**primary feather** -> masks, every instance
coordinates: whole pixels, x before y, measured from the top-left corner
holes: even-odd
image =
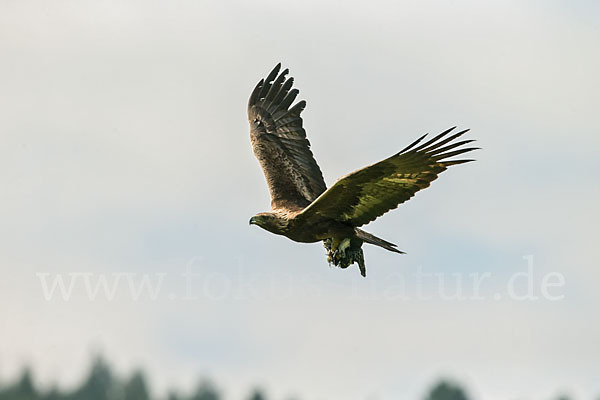
[[[311,224],[320,219],[330,219],[346,222],[356,227],[366,224],[413,197],[416,192],[427,187],[449,166],[474,161],[469,159],[455,160],[448,160],[448,158],[477,149],[472,147],[448,151],[474,141],[468,140],[453,143],[444,147],[440,147],[465,134],[468,129],[447,137],[455,128],[451,128],[421,146],[414,148],[426,136],[422,137],[400,152],[384,160],[356,171],[341,178],[302,212],[302,216]]]
[[[293,84],[293,78],[286,79],[287,69],[279,73],[282,64],[278,64],[266,78],[258,83],[251,95],[248,106],[248,115],[251,128],[250,136],[253,150],[261,165],[270,191],[272,209],[281,209],[298,210],[305,207],[322,193],[326,188],[322,173],[313,156],[305,131],[302,126],[302,119],[300,115],[306,104],[303,100],[290,108],[298,93],[297,89],[290,90]]]

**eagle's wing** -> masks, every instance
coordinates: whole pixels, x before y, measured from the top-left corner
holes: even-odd
[[[411,198],[416,192],[429,186],[432,181],[449,166],[474,161],[469,159],[453,160],[446,159],[475,149],[477,148],[458,148],[474,140],[452,141],[469,130],[447,135],[455,128],[451,128],[425,143],[417,147],[426,135],[422,137],[400,152],[384,160],[356,171],[341,178],[331,187],[306,208],[298,217],[306,218],[307,223],[314,223],[326,219],[344,222],[356,227],[366,224]]]
[[[259,82],[250,96],[248,107],[248,115],[250,126],[250,136],[253,150],[260,163],[267,181],[271,197],[271,207],[292,210],[299,210],[307,206],[326,189],[321,170],[313,157],[300,115],[306,105],[306,101],[300,101],[290,108],[299,91],[292,88],[293,78],[286,79],[287,69],[279,73],[282,64],[278,64],[267,77]]]

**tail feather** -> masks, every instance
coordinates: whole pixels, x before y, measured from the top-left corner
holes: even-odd
[[[398,253],[405,254],[404,252],[397,249],[395,244],[388,242],[373,235],[358,228],[355,228],[355,232],[357,237],[367,243],[375,245],[383,248],[389,251]]]

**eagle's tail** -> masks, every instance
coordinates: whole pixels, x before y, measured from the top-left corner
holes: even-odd
[[[389,251],[396,252],[396,253],[405,254],[404,252],[397,249],[395,244],[388,242],[373,235],[358,228],[355,228],[355,232],[357,237],[365,242],[381,247]]]

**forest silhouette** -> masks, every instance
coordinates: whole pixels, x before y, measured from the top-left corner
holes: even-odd
[[[96,357],[93,361],[87,375],[79,385],[72,389],[66,390],[54,386],[48,389],[42,389],[37,386],[31,368],[26,368],[14,382],[5,383],[0,385],[0,400],[229,400],[222,390],[209,379],[201,379],[195,389],[188,393],[174,389],[165,395],[157,396],[151,393],[147,379],[144,373],[140,370],[133,372],[130,376],[123,378],[116,375],[103,357]],[[441,380],[432,386],[423,396],[422,400],[470,400],[465,391],[460,385],[446,380]],[[250,391],[242,400],[271,400],[263,390],[257,388]],[[279,400],[301,400],[294,397]]]

